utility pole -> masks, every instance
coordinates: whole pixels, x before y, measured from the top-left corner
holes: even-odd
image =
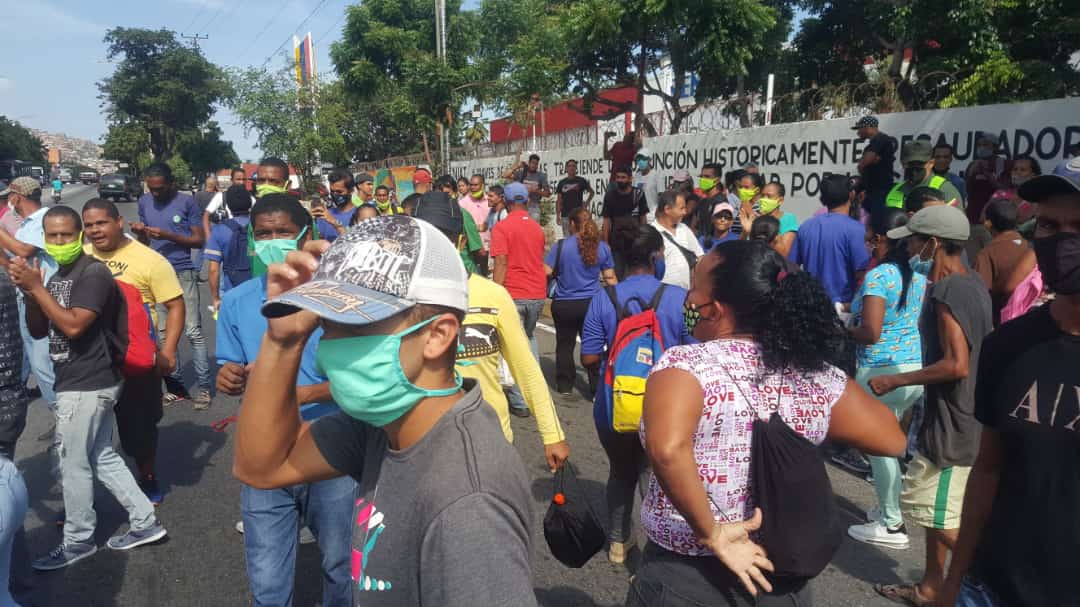
[[[446,52],[447,33],[446,32],[446,4],[445,0],[435,0],[435,20],[436,50],[437,58],[445,65],[447,61]],[[449,173],[450,156],[448,124],[440,124],[440,160],[442,172]]]
[[[199,41],[208,39],[208,35],[204,35],[197,33],[193,35],[186,35],[182,33],[179,35],[183,38],[191,40],[191,45],[193,49],[198,50],[200,49],[199,45]]]

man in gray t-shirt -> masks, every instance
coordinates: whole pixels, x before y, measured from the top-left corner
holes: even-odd
[[[310,243],[302,253],[290,253],[287,265],[272,265],[267,275],[267,299],[261,310],[269,319],[265,338],[247,383],[235,445],[234,473],[241,481],[259,488],[273,488],[349,475],[359,484],[352,538],[353,605],[416,607],[420,605],[518,607],[535,605],[530,568],[530,498],[528,478],[520,457],[505,439],[497,416],[473,381],[465,385],[455,370],[459,330],[468,305],[467,273],[452,243],[430,224],[401,214],[367,219],[330,244]],[[328,378],[330,395],[343,412],[321,418],[312,424],[302,423],[297,412],[296,373],[305,343],[319,323],[323,328],[316,362]]]

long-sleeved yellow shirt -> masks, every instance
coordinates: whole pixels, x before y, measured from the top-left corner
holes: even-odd
[[[464,351],[458,358],[459,362],[468,361],[474,364],[457,366],[462,376],[476,379],[480,384],[484,399],[493,406],[498,415],[507,440],[513,442],[513,435],[509,419],[509,406],[500,382],[498,369],[500,356],[505,359],[526,403],[537,422],[538,430],[545,445],[563,441],[565,436],[540,366],[533,356],[513,300],[503,287],[477,274],[471,274],[469,281],[469,309],[463,324],[461,339]]]

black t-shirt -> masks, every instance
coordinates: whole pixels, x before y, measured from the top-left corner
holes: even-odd
[[[556,189],[557,193],[562,195],[562,217],[568,217],[572,211],[582,206],[584,193],[593,191],[587,180],[580,176],[576,176],[572,178],[567,177],[558,182]]]
[[[876,164],[868,166],[863,174],[863,179],[868,190],[882,190],[891,188],[894,184],[894,180],[892,170],[898,145],[894,138],[882,132],[878,132],[875,136],[870,139],[865,148],[866,151],[871,151],[878,155],[880,159]]]
[[[648,214],[648,207],[644,193],[636,188],[631,188],[629,192],[622,192],[617,188],[611,188],[605,193],[601,215],[606,218],[615,219],[626,217],[637,218]]]
[[[926,413],[919,439],[919,450],[941,469],[956,465],[970,466],[974,463],[978,450],[981,427],[974,418],[974,401],[975,375],[970,373],[965,379],[925,386]],[[936,304],[944,304],[961,327],[969,347],[970,365],[973,369],[979,359],[982,343],[992,329],[991,303],[988,290],[976,273],[970,273],[949,275],[931,287],[920,325],[924,347],[924,364],[928,366],[942,359],[944,355],[939,335]]]
[[[1043,306],[1002,326],[985,340],[978,368],[975,415],[979,422],[999,433],[1003,455],[992,513],[982,535],[972,571],[1008,605],[1080,605],[1075,579],[1080,571],[1080,434],[1080,338],[1060,331],[1049,312],[1049,306]]]
[[[66,308],[83,308],[98,313],[97,317],[80,337],[71,339],[50,323],[49,330],[49,349],[55,372],[55,391],[87,391],[107,388],[118,384],[121,377],[114,363],[110,337],[116,326],[118,307],[118,291],[111,273],[105,265],[90,255],[83,254],[73,263],[62,267],[48,280],[47,289],[60,305]]]

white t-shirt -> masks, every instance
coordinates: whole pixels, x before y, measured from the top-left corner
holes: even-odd
[[[660,233],[664,241],[665,263],[666,268],[661,282],[690,290],[691,269],[685,255],[670,241],[669,237],[679,245],[693,253],[698,259],[705,254],[692,229],[680,222],[672,233],[653,218],[650,225]]]
[[[652,216],[655,212],[659,203],[659,198],[662,191],[662,180],[658,172],[654,168],[647,174],[643,174],[636,170],[632,179],[635,186],[645,194],[646,200],[649,210],[649,215]]]
[[[843,393],[847,379],[841,370],[828,364],[824,370],[805,374],[789,369],[783,373],[766,371],[761,360],[761,348],[756,342],[742,339],[719,339],[702,343],[672,347],[665,351],[650,373],[673,368],[692,374],[700,385],[704,394],[703,410],[692,436],[694,457],[699,475],[709,496],[710,509],[716,520],[734,522],[750,518],[754,507],[749,488],[750,460],[753,416],[766,421],[775,412],[796,432],[815,444],[821,444],[828,431],[832,408]],[[641,507],[642,526],[651,541],[668,550],[691,557],[709,554],[687,522],[674,506],[654,476],[650,476],[647,491]],[[642,441],[650,429],[643,424],[641,430]]]
[[[227,218],[232,218],[231,212],[224,203],[223,192],[217,192],[208,204],[204,211],[212,215],[217,211],[219,207],[224,209]],[[256,202],[254,197],[252,197],[252,207],[255,203]]]

